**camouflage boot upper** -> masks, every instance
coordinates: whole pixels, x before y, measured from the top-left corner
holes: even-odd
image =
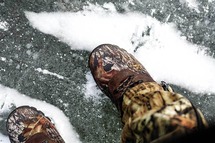
[[[122,96],[125,91],[132,86],[133,86],[142,82],[153,81],[154,81],[143,66],[130,54],[125,50],[118,47],[119,46],[108,44],[102,44],[104,45],[100,45],[92,51],[90,56],[89,59],[89,65],[90,69],[95,81],[99,87],[112,101],[121,112],[121,110]]]
[[[42,112],[37,110],[36,108],[27,106],[21,106],[12,111],[7,120],[7,129],[11,143],[64,143],[64,141],[60,135],[59,134],[54,125]]]

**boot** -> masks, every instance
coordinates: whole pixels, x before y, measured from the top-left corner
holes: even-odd
[[[107,95],[116,106],[118,110],[122,113],[121,105],[122,103],[122,96],[125,91],[129,88],[133,87],[137,84],[144,82],[155,82],[152,78],[141,63],[139,63],[137,59],[132,55],[127,52],[126,50],[122,49],[115,45],[107,44],[102,44],[95,48],[91,53],[89,59],[89,66],[94,79],[99,88]]]
[[[64,141],[53,124],[48,117],[45,116],[43,112],[37,110],[36,108],[27,106],[21,106],[12,111],[9,116],[7,120],[6,126],[11,143],[64,143]]]
[[[206,121],[199,109],[195,108],[191,102],[181,94],[175,93],[167,83],[163,82],[159,84],[153,80],[153,79],[141,63],[130,54],[124,50],[115,45],[107,44],[103,44],[95,48],[90,55],[89,60],[89,66],[94,79],[99,88],[110,98],[120,112],[121,114],[122,122],[124,126],[122,132],[121,139],[121,143],[150,143],[168,143],[173,141],[173,139],[177,139],[189,134],[197,130],[202,130],[208,126]]]

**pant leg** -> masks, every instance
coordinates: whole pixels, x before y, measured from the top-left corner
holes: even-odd
[[[170,141],[174,138],[187,134],[199,128],[199,120],[201,120],[203,126],[207,126],[206,121],[199,110],[195,109],[189,100],[183,96],[174,92],[164,91],[161,86],[154,82],[152,83],[143,83],[136,86],[126,91],[123,98],[122,108],[123,112],[122,121],[124,123],[124,127],[122,132],[121,141],[123,143],[150,143],[148,142],[160,143]]]

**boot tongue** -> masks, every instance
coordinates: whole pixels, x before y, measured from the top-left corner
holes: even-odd
[[[58,143],[54,141],[49,138],[45,133],[41,132],[39,133],[37,133],[30,137],[26,142],[27,143]]]
[[[114,75],[112,79],[109,81],[108,85],[109,91],[111,95],[110,97],[112,101],[117,107],[118,110],[121,111],[122,98],[125,91],[130,88],[133,87],[138,84],[144,82],[154,82],[154,81],[151,76],[147,73],[140,73],[132,71],[128,69],[125,69],[120,71],[115,75]]]

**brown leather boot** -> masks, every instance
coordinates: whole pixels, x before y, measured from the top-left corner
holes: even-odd
[[[139,63],[137,59],[126,51],[127,50],[122,49],[115,45],[107,44],[102,44],[95,48],[91,53],[89,59],[89,65],[90,69],[95,81],[100,89],[109,97],[116,106],[119,111],[122,112],[121,110],[122,98],[123,93],[129,88],[134,86],[142,82],[151,82],[155,81],[152,78],[141,63]]]
[[[9,136],[10,141],[13,143],[64,143],[64,141],[53,124],[48,117],[45,116],[43,112],[37,110],[36,108],[27,106],[22,106],[15,109],[15,110],[11,112],[7,120],[7,124],[6,125]]]

